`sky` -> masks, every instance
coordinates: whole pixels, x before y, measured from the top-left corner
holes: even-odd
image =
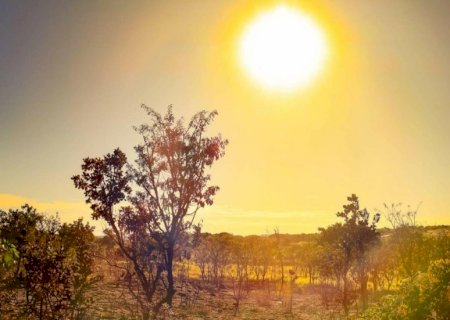
[[[120,146],[132,159],[133,146],[141,141],[131,126],[146,122],[147,116],[140,107],[143,103],[163,113],[171,103],[176,114],[186,118],[203,109],[220,112],[209,134],[220,133],[230,141],[224,158],[217,162],[212,170],[213,182],[221,187],[213,205],[199,213],[205,231],[241,234],[264,234],[278,227],[281,233],[315,232],[318,228],[338,221],[335,215],[353,192],[359,196],[363,207],[374,210],[384,203],[400,202],[415,207],[421,202],[418,219],[421,224],[450,224],[450,106],[450,75],[448,31],[450,27],[450,1],[384,0],[373,3],[355,0],[281,1],[74,1],[0,1],[0,209],[17,207],[26,202],[49,214],[57,213],[64,222],[81,216],[89,220],[90,214],[81,191],[75,189],[70,177],[80,172],[81,159],[88,156],[100,156]],[[258,13],[280,4],[294,6],[314,19],[327,38],[330,55],[320,75],[305,89],[280,93],[264,90],[248,77],[239,65],[236,47],[244,29]],[[96,221],[97,231],[105,225]]]

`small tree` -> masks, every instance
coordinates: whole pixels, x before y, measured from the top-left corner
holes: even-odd
[[[71,223],[63,223],[58,231],[60,247],[69,249],[71,254],[67,257],[70,263],[65,263],[71,274],[71,295],[70,306],[72,319],[85,319],[88,313],[89,309],[93,302],[93,298],[88,298],[87,294],[94,284],[101,280],[100,275],[95,275],[93,270],[94,260],[92,252],[95,239],[93,232],[95,228],[88,224],[84,224],[81,218]]]
[[[83,173],[72,178],[77,188],[84,190],[87,202],[91,204],[93,219],[103,218],[110,228],[108,234],[116,241],[124,255],[133,265],[140,284],[145,293],[147,302],[151,303],[163,270],[166,272],[167,287],[164,299],[155,305],[154,312],[160,307],[163,301],[171,305],[175,291],[173,271],[174,258],[177,253],[183,233],[188,232],[194,225],[195,216],[199,208],[212,204],[214,195],[219,190],[218,186],[209,186],[210,176],[206,171],[217,160],[224,155],[224,149],[228,142],[219,136],[205,137],[205,131],[218,113],[202,111],[198,113],[185,125],[182,119],[176,120],[170,106],[164,116],[150,108],[143,106],[151,120],[151,124],[144,124],[134,128],[142,136],[143,142],[135,148],[137,158],[134,165],[130,164],[125,168],[127,162],[125,154],[118,149],[103,158],[85,158],[82,167]],[[124,200],[128,200],[129,205],[123,206],[116,212],[112,208]]]
[[[416,223],[416,220],[420,204],[414,210],[408,205],[405,210],[401,203],[388,205],[384,204],[383,214],[391,225],[393,231],[389,239],[389,245],[395,249],[400,275],[407,278],[412,277],[418,273],[426,271],[431,260],[431,256],[432,250],[429,250],[428,240],[425,236],[423,228]]]
[[[404,210],[401,203],[392,203],[389,205],[383,202],[383,208],[382,210],[386,220],[388,221],[392,228],[392,229],[396,229],[404,227],[413,227],[417,226],[416,221],[417,214],[421,204],[419,204],[414,210],[408,205],[406,210]]]
[[[20,210],[0,211],[0,233],[6,242],[16,250],[16,260],[5,271],[3,264],[0,269],[3,278],[0,284],[0,292],[10,298],[8,307],[0,304],[0,312],[6,314],[11,313],[15,318],[24,315],[40,319],[79,319],[83,316],[80,311],[84,309],[86,302],[85,294],[95,277],[92,274],[92,261],[90,253],[90,244],[94,237],[92,232],[93,228],[79,220],[75,223],[61,225],[58,219],[46,217],[28,205],[24,205]]]
[[[310,285],[314,284],[314,280],[317,272],[320,257],[322,253],[319,246],[314,242],[308,242],[301,245],[296,248],[296,259],[298,262],[299,266],[304,272],[308,276]]]
[[[358,281],[363,308],[367,308],[367,290],[368,274],[369,270],[367,260],[367,255],[371,247],[379,241],[379,234],[376,229],[376,225],[379,220],[379,214],[375,214],[372,221],[370,221],[370,215],[366,209],[360,209],[358,197],[354,194],[347,198],[350,203],[343,206],[343,211],[337,213],[338,217],[343,218],[344,222],[333,225],[325,229],[321,229],[322,237],[321,241],[338,249],[341,253],[342,262],[343,290],[343,295],[342,304],[347,315],[350,302],[349,297],[349,292],[348,273],[353,266]]]
[[[239,308],[242,300],[245,296],[249,294],[248,273],[249,265],[251,257],[251,252],[247,249],[249,249],[248,244],[245,238],[240,236],[236,236],[231,243],[231,260],[232,266],[229,271],[229,274],[232,284],[235,311],[233,316],[236,316],[239,311]]]

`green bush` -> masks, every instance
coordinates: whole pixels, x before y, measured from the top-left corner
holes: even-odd
[[[394,295],[383,296],[378,303],[370,308],[362,317],[362,319],[383,320],[424,319],[428,319],[445,320],[450,318],[450,259],[440,259],[432,262],[429,267],[427,273],[420,273],[416,276],[405,280],[400,286],[398,294]]]

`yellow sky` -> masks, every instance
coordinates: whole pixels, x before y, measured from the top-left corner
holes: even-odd
[[[382,1],[372,4],[352,0],[293,1],[217,1],[183,3],[172,1],[52,3],[8,4],[0,13],[0,93],[2,100],[0,111],[0,207],[6,209],[27,201],[48,212],[59,211],[62,220],[70,220],[79,215],[89,216],[82,194],[72,186],[70,176],[79,172],[82,157],[101,155],[119,146],[131,156],[132,148],[139,140],[131,127],[146,120],[139,104],[144,103],[162,112],[171,103],[178,115],[188,117],[202,108],[219,110],[219,116],[210,133],[220,132],[230,140],[226,155],[213,169],[213,181],[221,187],[214,206],[201,212],[205,230],[212,232],[226,231],[241,234],[264,233],[278,226],[282,232],[311,232],[336,220],[335,215],[349,194],[356,193],[368,209],[380,207],[383,202],[402,202],[414,206],[423,201],[418,219],[425,224],[450,224],[450,182],[449,108],[450,94],[447,88],[450,79],[449,50],[445,32],[449,26],[445,14],[450,8],[444,2],[402,1]],[[297,7],[315,19],[322,28],[330,44],[330,56],[324,71],[314,83],[305,90],[284,94],[264,91],[247,77],[237,62],[236,46],[243,29],[258,12],[282,3]]]

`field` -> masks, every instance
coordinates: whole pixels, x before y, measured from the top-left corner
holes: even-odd
[[[258,290],[251,290],[240,303],[239,309],[236,313],[236,303],[232,289],[225,288],[203,287],[199,285],[189,293],[189,297],[184,296],[176,299],[172,312],[164,314],[164,317],[170,319],[228,319],[232,318],[239,319],[262,319],[266,320],[287,319],[336,319],[343,315],[338,305],[330,305],[328,309],[322,305],[320,295],[314,287],[307,287],[297,288],[293,296],[291,312],[289,306],[290,298],[286,296],[280,296],[276,293],[270,294],[266,291]],[[128,293],[126,288],[120,288],[114,283],[101,283],[92,292],[96,302],[92,307],[91,316],[94,319],[140,319],[137,305]]]
[[[265,281],[257,271],[263,269],[262,265],[251,265],[251,256],[255,254],[255,250],[251,250],[245,263],[241,279],[239,279],[239,269],[243,267],[228,259],[229,263],[223,266],[223,274],[217,282],[212,273],[214,260],[206,261],[206,270],[203,276],[198,261],[200,257],[205,258],[202,247],[195,248],[191,259],[176,262],[175,269],[177,289],[172,310],[163,309],[159,317],[166,319],[263,319],[268,320],[285,319],[359,319],[364,312],[362,305],[357,298],[358,292],[357,284],[352,280],[352,305],[347,316],[342,306],[342,289],[338,289],[335,280],[322,278],[319,270],[314,271],[311,284],[307,268],[307,261],[294,259],[287,253],[291,250],[307,250],[313,243],[314,235],[283,235],[283,246],[290,249],[283,251],[284,259],[293,264],[287,264],[281,269],[276,260],[270,260]],[[141,319],[139,305],[129,292],[129,287],[123,279],[123,271],[112,267],[101,260],[97,260],[97,270],[102,276],[102,280],[94,286],[90,293],[95,301],[91,307],[90,316],[94,319]],[[390,284],[380,279],[374,287],[376,269],[372,269],[368,286],[369,306],[376,306],[382,296],[397,296],[404,280],[397,271]],[[443,235],[448,235],[448,227],[426,228],[421,232],[426,239],[433,241]],[[389,230],[382,231],[383,245],[387,246],[390,242],[393,232]],[[237,241],[245,241],[245,237],[230,237]],[[224,240],[218,234],[211,238]],[[381,268],[377,272],[382,273],[388,271]],[[271,238],[263,237],[258,240]],[[283,277],[283,286],[280,284]],[[240,287],[238,281],[242,280]],[[246,240],[251,241],[251,237]]]
[[[62,224],[55,218],[43,216],[27,205],[20,210],[0,211],[1,230],[5,237],[2,241],[0,301],[1,319],[71,319],[75,320],[116,319],[314,319],[423,319],[430,316],[437,320],[447,320],[450,314],[449,294],[450,290],[450,230],[448,226],[430,227],[406,225],[390,229],[376,229],[367,225],[368,217],[362,210],[364,219],[360,226],[335,224],[315,234],[280,234],[277,229],[273,234],[258,236],[239,236],[230,234],[186,233],[174,247],[172,264],[167,264],[167,257],[152,238],[139,237],[117,238],[107,231],[105,236],[95,237],[91,227],[79,220],[71,224]]]

